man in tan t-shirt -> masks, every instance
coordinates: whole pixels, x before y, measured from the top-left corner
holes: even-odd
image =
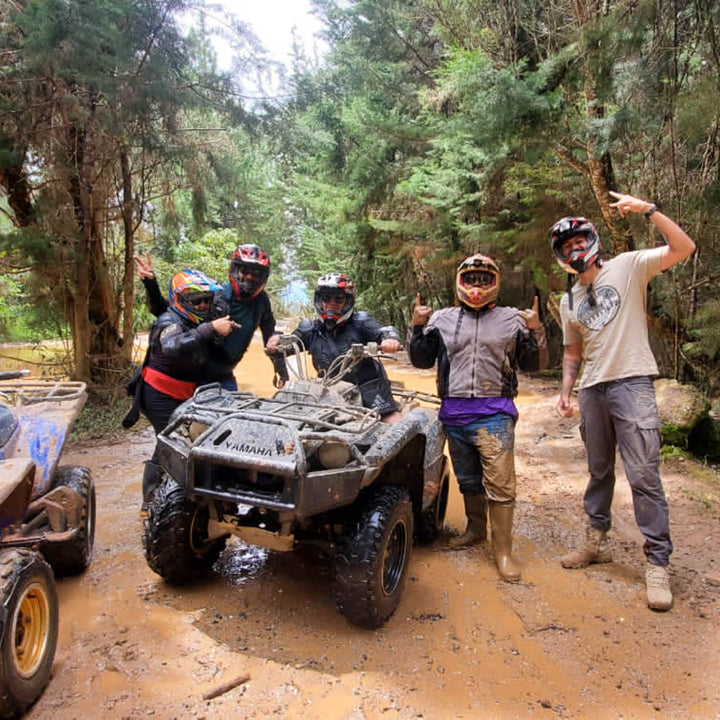
[[[659,472],[660,456],[660,426],[652,377],[659,373],[649,345],[646,315],[646,292],[649,279],[691,256],[696,245],[676,223],[659,211],[655,205],[629,195],[611,192],[616,201],[612,204],[623,218],[628,212],[643,213],[663,235],[667,244],[663,247],[623,253],[604,263],[599,256],[601,245],[595,226],[583,217],[565,217],[549,228],[551,247],[560,265],[569,273],[578,275],[579,282],[564,295],[560,306],[564,338],[562,391],[555,410],[564,418],[573,415],[571,392],[584,361],[579,390],[581,432],[587,452],[590,477],[583,500],[588,519],[586,543],[560,560],[565,568],[579,568],[612,560],[606,537],[611,525],[611,509],[615,480],[615,450],[618,445],[632,492],[637,525],[645,537],[647,605],[654,610],[669,610],[673,605],[667,566],[673,548],[669,528],[668,507]]]

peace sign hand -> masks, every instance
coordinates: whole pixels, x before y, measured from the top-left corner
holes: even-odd
[[[140,256],[136,255],[134,257],[137,267],[137,271],[139,279],[152,279],[155,277],[151,258],[149,251],[146,252],[144,261]]]

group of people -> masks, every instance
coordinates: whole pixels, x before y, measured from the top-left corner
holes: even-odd
[[[550,245],[559,265],[579,282],[569,285],[560,306],[564,344],[562,390],[555,409],[562,418],[573,415],[572,390],[583,368],[578,392],[582,437],[587,451],[589,479],[584,498],[587,525],[585,542],[560,560],[569,569],[611,561],[608,537],[615,480],[615,450],[618,445],[632,493],[637,525],[645,537],[647,603],[650,608],[666,611],[673,606],[668,566],[672,550],[667,504],[660,476],[660,425],[652,380],[659,372],[649,345],[646,315],[646,292],[649,279],[689,257],[696,247],[683,230],[652,203],[626,194],[612,193],[618,214],[642,213],[666,238],[664,247],[623,253],[607,261],[600,258],[601,244],[595,225],[583,217],[565,217],[549,228]],[[464,548],[491,539],[493,556],[502,580],[519,581],[522,570],[512,553],[516,484],[513,435],[516,422],[517,370],[534,371],[547,367],[548,355],[544,325],[539,318],[538,301],[525,310],[497,305],[501,272],[492,258],[478,252],[461,262],[456,275],[456,305],[434,311],[417,295],[410,323],[408,351],[412,364],[422,369],[437,366],[437,386],[441,404],[439,417],[446,431],[450,456],[464,502],[467,524],[464,532],[448,541],[451,547]],[[232,257],[228,282],[220,285],[199,271],[185,270],[172,276],[167,300],[161,293],[149,259],[136,258],[152,312],[158,316],[151,330],[137,402],[158,433],[165,427],[173,410],[202,383],[219,382],[226,389],[237,389],[232,370],[244,354],[256,329],[260,327],[267,352],[275,360],[275,387],[282,387],[288,377],[268,296],[264,290],[270,271],[270,257],[256,245],[240,245]],[[319,374],[354,343],[378,342],[383,352],[394,353],[402,347],[395,327],[380,327],[370,314],[355,308],[356,287],[348,274],[337,272],[319,278],[313,295],[316,319],[302,321],[294,333],[303,342]],[[384,422],[393,423],[402,417],[381,364],[368,361],[355,368],[347,379],[356,382],[363,405],[376,409]],[[148,503],[161,478],[156,455],[147,463],[143,479],[143,500]]]

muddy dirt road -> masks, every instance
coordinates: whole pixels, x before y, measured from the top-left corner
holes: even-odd
[[[575,420],[560,421],[552,413],[556,385],[522,378],[517,443],[519,487],[516,546],[524,581],[514,585],[499,581],[486,544],[464,551],[445,551],[443,538],[431,546],[416,548],[401,606],[384,628],[370,633],[352,627],[333,607],[330,568],[316,557],[251,550],[234,543],[226,550],[212,578],[196,586],[176,588],[165,585],[147,566],[142,552],[139,510],[142,462],[152,452],[153,432],[146,427],[114,445],[91,442],[69,447],[64,462],[91,466],[96,479],[98,499],[97,536],[93,564],[83,576],[59,581],[61,633],[50,686],[26,717],[35,720],[75,720],[79,718],[321,718],[329,720],[436,718],[720,718],[720,584],[718,490],[691,462],[663,468],[676,549],[671,567],[676,608],[662,615],[645,608],[641,538],[635,527],[626,480],[619,476],[615,504],[614,563],[575,571],[562,570],[557,558],[581,537],[581,495],[585,482],[584,457]],[[269,394],[270,365],[256,343],[237,371],[241,387]],[[426,390],[433,389],[433,373],[390,368],[393,378]],[[453,485],[447,521],[450,531],[464,525],[459,494]],[[247,673],[250,680],[210,701],[203,695]]]

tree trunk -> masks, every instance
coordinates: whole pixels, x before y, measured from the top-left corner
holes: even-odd
[[[120,162],[123,188],[122,215],[124,238],[124,262],[122,282],[122,325],[123,357],[129,363],[132,359],[132,348],[134,337],[133,327],[134,291],[134,256],[135,252],[134,241],[135,229],[134,225],[133,206],[132,177],[128,152],[123,150],[120,156]]]

